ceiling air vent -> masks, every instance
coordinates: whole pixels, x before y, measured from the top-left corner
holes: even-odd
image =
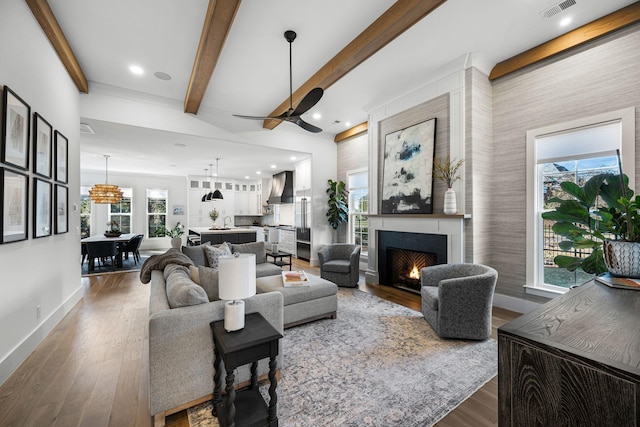
[[[80,132],[86,134],[95,134],[95,132],[93,130],[88,124],[84,123],[80,123]]]
[[[554,16],[572,6],[576,4],[576,0],[566,0],[559,3],[549,7],[539,13],[543,18],[548,19]]]

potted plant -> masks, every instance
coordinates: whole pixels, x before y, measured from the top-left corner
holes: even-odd
[[[171,239],[171,246],[174,248],[180,248],[182,241],[181,237],[184,233],[184,225],[183,225],[179,222],[177,222],[177,223],[172,229],[167,232],[167,234]]]
[[[334,181],[330,179],[328,181],[328,187],[326,191],[328,195],[328,209],[326,215],[329,223],[334,230],[334,241],[336,241],[336,237],[337,231],[341,224],[348,222],[348,192],[345,187],[345,183],[342,181]]]
[[[434,158],[433,171],[434,178],[444,181],[448,188],[445,193],[444,202],[444,213],[450,215],[457,213],[457,209],[456,194],[452,187],[455,182],[460,179],[459,170],[462,166],[464,162],[464,159],[457,160],[453,159],[446,159]]]
[[[104,233],[105,237],[119,237],[122,233],[120,229],[119,224],[115,219],[107,223],[108,228]]]
[[[599,274],[609,271],[612,275],[640,278],[640,202],[628,185],[628,177],[623,174],[600,174],[592,177],[581,187],[572,182],[564,182],[559,186],[570,196],[569,200],[556,197],[549,200],[558,204],[553,211],[543,213],[542,218],[556,221],[552,228],[555,233],[566,238],[558,244],[562,250],[569,251],[575,249],[591,249],[592,253],[586,258],[559,255],[554,258],[554,262],[560,267],[573,271],[579,268],[588,273]]]
[[[215,222],[219,216],[219,212],[215,208],[209,212],[209,215],[214,224],[212,225],[211,229],[215,229],[216,227]]]

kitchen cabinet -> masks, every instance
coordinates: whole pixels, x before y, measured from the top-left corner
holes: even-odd
[[[311,164],[310,160],[305,160],[297,164],[295,168],[295,190],[307,190],[311,188]]]
[[[235,208],[234,215],[250,215],[249,210],[250,203],[249,202],[249,193],[245,191],[235,191]]]
[[[283,229],[282,228],[279,230],[279,234],[278,251],[283,252],[289,253],[295,255],[295,230]]]

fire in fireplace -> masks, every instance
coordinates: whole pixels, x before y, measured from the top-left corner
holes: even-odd
[[[387,265],[390,270],[390,285],[414,292],[420,293],[421,284],[420,279],[420,270],[425,267],[437,264],[437,255],[434,253],[387,247]]]

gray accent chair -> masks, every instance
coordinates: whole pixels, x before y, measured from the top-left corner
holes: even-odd
[[[430,266],[421,269],[421,280],[422,312],[426,320],[440,337],[461,339],[482,340],[488,339],[491,335],[492,302],[498,275],[496,270],[483,264],[447,264]]]
[[[339,286],[346,287],[357,287],[359,278],[359,261],[361,248],[359,245],[342,243],[332,244],[323,247],[318,253],[321,276],[322,278],[332,282]]]

